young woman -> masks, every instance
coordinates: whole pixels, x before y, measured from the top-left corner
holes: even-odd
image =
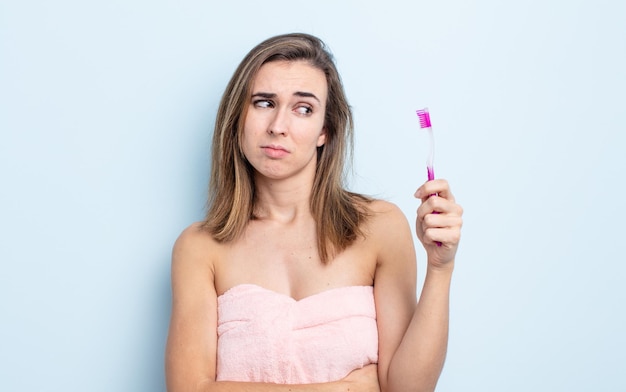
[[[416,219],[416,234],[427,251],[428,265],[420,299],[416,301],[416,259],[411,231],[406,218],[394,204],[347,191],[343,185],[344,162],[352,144],[352,115],[333,59],[319,38],[304,34],[287,34],[268,39],[250,51],[236,70],[225,91],[217,116],[213,141],[209,207],[205,221],[189,226],[174,245],[172,268],[173,305],[166,357],[168,391],[433,391],[443,366],[447,346],[449,289],[462,222],[462,211],[444,180],[429,181],[418,188],[414,196],[421,200]]]

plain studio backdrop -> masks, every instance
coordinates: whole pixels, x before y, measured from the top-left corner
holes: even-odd
[[[452,290],[450,345],[438,391],[626,391],[625,239],[624,172],[626,168],[626,4],[622,1],[355,1],[277,2],[143,1],[2,1],[0,5],[0,391],[165,391],[163,361],[170,307],[170,251],[182,228],[203,217],[209,167],[210,138],[220,96],[236,65],[250,48],[271,35],[296,31],[313,33],[326,41],[335,55],[356,120],[355,158],[350,179],[351,188],[398,203],[412,224],[418,203],[411,195],[426,178],[427,137],[419,128],[415,109],[430,107],[436,143],[435,171],[449,181],[466,215]],[[424,253],[417,243],[420,275],[425,269]]]

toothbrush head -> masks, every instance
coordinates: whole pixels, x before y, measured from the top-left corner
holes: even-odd
[[[417,110],[416,112],[419,119],[421,129],[422,128],[429,128],[431,127],[430,114],[429,116],[428,108],[423,108],[425,109]]]

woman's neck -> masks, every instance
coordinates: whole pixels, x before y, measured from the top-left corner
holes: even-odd
[[[312,182],[308,182],[288,180],[257,179],[256,183],[254,215],[257,219],[268,220],[274,220],[280,222],[292,222],[301,218],[311,218],[310,202]]]

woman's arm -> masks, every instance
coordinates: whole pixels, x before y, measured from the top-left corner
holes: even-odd
[[[172,309],[166,351],[166,376],[167,390],[172,392],[185,391],[200,391],[203,384],[215,379],[217,338],[217,297],[213,280],[214,272],[211,257],[214,245],[208,234],[200,229],[199,225],[192,225],[182,233],[175,243],[172,256],[171,276],[172,294]]]
[[[166,371],[167,391],[173,392],[230,391],[236,392],[257,391],[292,391],[329,392],[350,391],[379,392],[376,365],[371,365],[353,372],[342,380],[336,382],[315,384],[287,385],[239,382],[216,382],[217,322],[217,297],[214,281],[214,271],[211,255],[216,254],[217,245],[195,224],[184,231],[178,239],[174,247],[172,261],[172,311],[166,351]]]
[[[342,380],[334,382],[311,384],[298,384],[300,385],[286,384],[254,383],[250,382],[232,382],[226,381],[214,382],[206,381],[198,388],[193,391],[239,392],[380,392],[377,380],[377,374],[376,365],[369,365],[361,369],[355,370]]]
[[[419,300],[416,304],[416,267],[413,240],[406,218],[396,207],[387,212],[374,229],[381,244],[375,282],[375,293],[379,331],[379,379],[382,391],[433,391],[442,370],[447,348],[449,316],[449,298],[450,284],[456,251],[460,236],[462,208],[455,203],[446,181],[436,180],[424,184],[416,193],[416,197],[422,199],[422,204],[419,208],[416,225],[417,235],[427,251],[428,265],[424,285]],[[431,194],[439,194],[430,198]]]

